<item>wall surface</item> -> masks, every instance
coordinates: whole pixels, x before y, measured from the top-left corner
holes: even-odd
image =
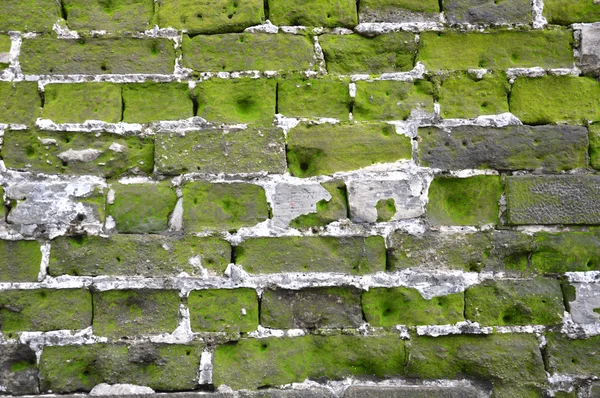
[[[4,203],[0,210],[0,395],[68,394],[239,397],[600,397],[600,148],[600,4],[595,0],[180,0],[0,0],[0,188]]]

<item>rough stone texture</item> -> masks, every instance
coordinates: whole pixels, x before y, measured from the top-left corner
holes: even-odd
[[[421,47],[417,56],[417,61],[422,61],[429,70],[465,70],[473,68],[499,69],[516,68],[524,68],[540,66],[547,68],[571,68],[574,61],[572,49],[572,33],[567,30],[546,30],[544,31],[502,31],[486,33],[471,32],[467,33],[447,32],[422,32],[421,37]]]
[[[297,328],[304,329],[327,328],[357,328],[364,324],[361,307],[361,291],[351,287],[319,287],[299,290],[278,289],[274,290],[269,289],[264,291],[261,300],[261,309],[260,320],[261,326],[279,329],[292,329]]]
[[[45,86],[44,93],[44,105],[41,117],[59,123],[72,123],[83,122],[87,120],[101,120],[111,123],[115,123],[121,121],[121,111],[122,107],[121,96],[121,87],[114,84],[82,83],[84,84],[50,84]]]
[[[274,204],[273,217],[274,221],[278,224],[284,224],[291,214],[301,214],[289,221],[289,225],[294,228],[305,228],[317,226],[323,226],[335,221],[346,218],[348,214],[347,197],[347,191],[345,183],[336,179],[328,182],[324,182],[318,185],[311,185],[314,187],[319,186],[321,189],[316,192],[312,193],[304,187],[298,188],[299,196],[292,187],[297,187],[289,184],[278,184],[276,190],[281,195],[282,203],[276,200]],[[314,200],[315,196],[324,194],[323,190],[330,195],[316,202],[312,201],[302,205],[302,202],[306,200],[306,195],[310,199]],[[284,208],[288,212],[283,212],[284,216],[280,216],[279,210]],[[299,210],[295,201],[297,196],[301,206]],[[292,189],[291,195],[285,189]],[[282,202],[288,200],[287,204]]]
[[[398,335],[392,335],[361,337],[363,336],[307,336],[292,338],[243,339],[234,344],[223,345],[217,348],[214,358],[214,374],[213,378],[215,386],[225,384],[235,389],[248,388],[254,389],[262,386],[277,385],[303,381],[307,378],[324,377],[336,380],[349,376],[367,376],[374,377],[397,376],[404,373],[405,361],[404,343]]]
[[[351,98],[349,93],[348,82],[344,80],[316,79],[305,80],[299,79],[283,79],[278,82],[277,89],[277,103],[278,113],[290,117],[314,117],[335,118],[339,120],[348,120],[349,116]]]
[[[48,38],[38,38],[34,39],[24,39],[21,49],[20,62],[24,74],[45,74],[49,75],[62,74],[137,74],[141,73],[158,74],[172,74],[174,69],[175,57],[173,42],[167,39],[101,38],[95,38],[71,40]]]
[[[39,393],[37,363],[35,352],[29,346],[22,344],[12,344],[8,345],[0,345],[0,384],[4,387],[3,392],[16,395],[33,394]]]
[[[263,188],[253,184],[241,183],[214,183],[199,181],[186,183],[182,188],[184,213],[183,218],[183,227],[186,232],[194,232],[219,229],[224,230],[229,230],[252,226],[269,218],[269,211],[265,193]]]
[[[0,292],[0,331],[12,338],[12,332],[29,331],[46,331],[66,329],[73,330],[85,329],[91,325],[92,319],[92,301],[90,292],[85,289],[38,289],[34,290],[5,290]]]
[[[114,338],[131,337],[173,332],[178,324],[179,305],[181,301],[177,290],[152,290],[148,289],[138,290],[127,290],[96,291],[93,295],[94,314],[93,329],[95,335]]]
[[[580,22],[597,22],[600,18],[600,5],[593,0],[545,0],[544,5],[543,14],[550,24],[571,25],[569,24]]]
[[[416,385],[408,385],[404,386],[396,386],[392,387],[378,386],[351,386],[344,392],[344,398],[477,398],[481,396],[482,392],[474,387],[468,386],[438,386]]]
[[[155,158],[157,171],[169,175],[177,175],[189,172],[212,174],[227,173],[231,174],[259,172],[283,173],[286,167],[284,134],[279,128],[251,128],[243,130],[221,130],[211,129],[181,133],[162,133],[155,136],[156,143]]]
[[[352,0],[271,0],[269,3],[269,19],[276,25],[331,27],[339,27],[352,28],[357,25],[358,21],[356,3]]]
[[[564,175],[546,176],[513,176],[507,177],[506,193],[507,203],[507,222],[512,225],[525,224],[600,224],[600,176]]]
[[[255,391],[242,390],[237,393],[240,398],[312,398],[336,398],[336,395],[328,389],[315,387],[311,387],[310,389],[291,389],[287,390],[271,389],[266,389]]]
[[[107,208],[108,214],[114,218],[117,231],[124,233],[155,233],[166,231],[168,227],[169,215],[173,212],[177,199],[175,191],[171,186],[170,181],[163,181],[158,183],[138,184],[124,184],[116,183],[111,185],[111,189],[115,192],[115,198],[112,203],[108,203]]]
[[[152,0],[119,0],[115,1],[93,0],[63,0],[63,5],[69,27],[76,30],[96,30],[119,31],[144,31],[150,28],[150,21],[153,17],[154,5]]]
[[[287,136],[287,156],[289,169],[292,175],[300,177],[306,177],[358,169],[378,163],[389,163],[399,160],[411,158],[412,147],[410,138],[396,133],[394,125],[384,124],[320,124],[316,125],[302,124],[290,131]]]
[[[433,112],[433,86],[430,82],[423,80],[418,80],[414,83],[395,81],[379,81],[367,82],[361,81],[356,83],[357,89],[357,93],[353,109],[353,114],[356,120],[400,120],[407,119],[413,111],[421,110],[419,111]]]
[[[437,325],[452,324],[463,321],[464,297],[463,293],[434,297],[428,300],[423,298],[417,290],[412,288],[399,287],[395,288],[372,288],[362,294],[362,305],[366,320],[373,327],[392,327],[398,325]]]
[[[127,84],[122,86],[123,96],[123,122],[145,123],[163,120],[172,120],[189,118],[193,116],[193,105],[190,91],[188,85],[184,83],[149,83],[141,84]]]
[[[460,126],[448,128],[429,127],[419,128],[419,149],[418,156],[421,166],[453,170],[486,168],[500,170],[532,170],[539,169],[554,172],[586,167],[588,162],[588,134],[585,128],[577,126],[534,126],[514,125],[500,128],[475,126]]]
[[[565,295],[573,321],[580,324],[596,324],[600,319],[600,287],[594,283],[572,283],[569,288],[575,294],[571,297]]]
[[[600,354],[600,336],[589,337],[586,339],[572,339],[557,333],[550,333],[545,335],[548,341],[547,352],[548,372],[557,373],[569,375],[576,375],[583,378],[595,377],[600,371],[600,361],[597,359]]]
[[[188,307],[190,311],[190,320],[192,331],[197,332],[208,332],[247,333],[257,329],[259,322],[259,309],[258,298],[255,290],[247,288],[241,288],[237,289],[211,289],[199,290],[190,292],[188,299]]]
[[[434,20],[439,20],[439,1],[435,0],[361,0],[359,4],[359,20],[361,23],[378,22],[386,22],[395,23]]]
[[[42,32],[46,32],[51,31],[53,25],[60,17],[60,5],[53,0],[4,0],[0,5],[0,31],[6,32],[11,31]]]
[[[590,166],[596,170],[600,170],[600,124],[593,124],[588,126],[589,136],[589,146]]]
[[[39,273],[42,256],[39,243],[35,241],[16,241],[0,240],[0,282],[36,282]]]
[[[37,83],[33,82],[22,82],[16,83],[4,82],[0,82],[0,123],[13,123],[18,124],[33,125],[36,119],[41,112],[41,106],[42,104],[40,95],[38,91]]]
[[[596,271],[600,269],[600,234],[596,231],[590,232],[566,232],[556,233],[540,232],[535,235],[535,250],[531,256],[531,266],[535,271],[551,273]]]
[[[414,59],[418,46],[414,34],[406,32],[397,32],[373,37],[366,37],[358,35],[323,35],[319,39],[325,58],[328,72],[336,74],[368,73],[373,74],[388,72],[410,71],[413,67]]]
[[[581,30],[581,40],[580,57],[578,65],[581,70],[587,73],[592,73],[596,75],[600,74],[600,28],[585,28]]]
[[[269,34],[231,34],[189,37],[184,35],[183,46],[183,62],[184,66],[200,72],[209,71],[217,72],[226,71],[264,70],[271,71],[299,71],[313,69],[313,45],[308,37],[280,34],[275,35]]]
[[[532,20],[531,4],[529,0],[512,0],[506,1],[482,0],[443,0],[444,14],[448,22],[455,24],[530,24]]]
[[[364,274],[385,271],[385,246],[383,238],[376,236],[364,238],[360,237],[295,237],[261,238],[247,239],[234,248],[236,264],[241,265],[245,271],[252,273],[309,272],[336,272],[350,274]]]

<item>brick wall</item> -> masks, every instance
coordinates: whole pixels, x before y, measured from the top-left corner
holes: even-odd
[[[4,202],[0,213],[0,394],[88,393],[117,395],[170,392],[169,396],[256,397],[600,397],[600,118],[600,4],[593,0],[138,0],[0,0],[0,184]]]

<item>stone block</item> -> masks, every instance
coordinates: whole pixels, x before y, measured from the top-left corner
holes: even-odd
[[[313,117],[334,118],[340,120],[348,120],[349,116],[351,98],[349,92],[349,82],[344,80],[322,79],[280,79],[277,86],[277,103],[278,113],[290,117]]]
[[[274,25],[303,26],[326,27],[334,28],[337,27],[353,28],[358,24],[357,9],[355,1],[351,0],[271,0],[269,3],[269,18]]]
[[[123,121],[134,123],[145,123],[163,120],[174,120],[190,118],[194,116],[193,104],[191,94],[187,83],[139,83],[137,84],[129,84],[123,85]]]
[[[333,180],[316,185],[321,188],[318,194],[322,192],[323,190],[329,194],[329,198],[324,198],[316,202],[308,202],[315,207],[298,208],[295,197],[301,203],[305,200],[307,191],[306,187],[284,184],[279,184],[276,188],[276,192],[282,195],[282,202],[286,200],[286,198],[290,199],[286,206],[288,211],[285,218],[280,216],[279,210],[286,205],[277,201],[274,202],[273,219],[275,223],[283,218],[282,223],[289,219],[288,214],[301,214],[289,221],[289,225],[294,228],[306,228],[326,225],[332,222],[347,218],[348,213],[347,200],[347,191],[344,182],[337,180]],[[281,194],[284,192],[282,186],[296,190],[293,197]],[[280,196],[276,194],[276,199]]]
[[[36,354],[28,345],[22,344],[4,344],[0,346],[0,383],[4,388],[5,393],[17,395],[34,394],[39,394],[39,385]]]
[[[398,23],[407,22],[439,21],[440,3],[436,0],[362,0],[359,4],[359,19],[360,23],[380,22]]]
[[[32,126],[41,112],[42,101],[38,89],[37,82],[21,82],[17,83],[5,82],[0,82],[0,123],[9,124],[9,123],[22,124]]]
[[[215,332],[238,333],[247,333],[257,329],[259,322],[259,307],[258,298],[255,290],[248,288],[238,288],[234,289],[214,289],[196,290],[189,293],[187,304],[190,311],[190,320],[192,331],[197,332]]]
[[[154,10],[154,4],[153,0],[115,0],[110,1],[96,0],[63,0],[63,5],[69,27],[75,30],[104,30],[113,32],[130,31],[144,31],[150,29],[150,22],[153,16]]]
[[[443,80],[440,90],[439,99],[442,118],[474,118],[481,115],[501,114],[509,111],[508,104],[508,93],[510,89],[507,81],[504,77],[497,75],[486,74],[480,79],[475,78],[467,74],[459,73],[448,77]]]
[[[574,322],[581,324],[595,324],[600,322],[600,286],[595,283],[572,283],[566,288],[570,289],[573,295],[565,294],[565,300],[568,300],[569,311]]]
[[[60,5],[53,0],[4,0],[0,5],[0,31],[6,32],[11,31],[38,32],[51,32],[53,25],[60,19]]]
[[[571,375],[583,378],[588,378],[595,377],[600,371],[600,362],[598,358],[600,355],[600,336],[594,336],[583,339],[572,339],[558,333],[546,333],[547,343],[546,353],[547,357],[548,370],[551,374],[558,373],[565,375]]]
[[[589,136],[589,148],[590,166],[596,170],[600,170],[600,124],[593,124],[588,126]]]
[[[499,2],[492,0],[443,0],[444,14],[448,22],[455,24],[522,24],[527,25],[532,23],[532,14],[531,5],[529,0],[512,0]]]
[[[370,82],[360,81],[356,83],[357,89],[357,93],[353,109],[353,115],[356,120],[403,120],[408,118],[412,112],[417,111],[433,112],[433,85],[428,81],[422,80],[418,80],[413,83],[397,81],[376,81]]]
[[[42,256],[39,243],[35,241],[16,241],[0,240],[0,282],[36,282],[40,271]]]
[[[111,123],[121,122],[122,110],[121,88],[119,85],[108,83],[78,83],[76,84],[50,84],[45,86],[44,91],[44,105],[41,117],[45,119],[49,119],[57,123],[74,123],[83,122],[87,120],[100,120]]]
[[[579,68],[586,73],[591,73],[597,75],[600,73],[600,28],[595,28],[587,27],[581,30],[580,58],[578,64]],[[600,7],[598,7],[599,11]]]
[[[576,23],[597,22],[600,18],[600,4],[592,0],[545,0],[544,5],[543,14],[550,24],[565,25],[569,25]]]
[[[256,391],[243,390],[237,391],[239,398],[336,398],[336,396],[330,389],[314,387],[299,389],[298,388],[285,390],[273,388],[271,389],[263,389]]]
[[[535,249],[531,256],[531,266],[536,272],[545,273],[582,272],[600,270],[600,234],[596,231],[585,232],[569,231],[557,233],[539,232],[535,234]]]
[[[482,396],[482,391],[472,386],[463,386],[459,385],[453,386],[440,386],[422,385],[389,386],[362,386],[354,385],[347,388],[343,396],[345,398],[476,398]]]

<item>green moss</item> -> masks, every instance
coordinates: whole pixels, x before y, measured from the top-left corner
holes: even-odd
[[[441,116],[445,118],[474,118],[481,115],[488,115],[504,113],[509,111],[507,93],[509,89],[508,83],[505,77],[487,74],[481,79],[476,79],[467,74],[460,73],[444,79],[440,91],[440,96],[439,101],[441,109]]]
[[[540,232],[535,235],[536,248],[531,257],[531,264],[532,268],[541,273],[583,272],[600,270],[600,234],[592,232],[568,232],[554,233]]]
[[[188,299],[188,307],[190,311],[190,317],[191,327],[194,332],[208,332],[245,333],[257,330],[259,318],[258,298],[255,290],[248,288],[240,288],[238,289],[211,289],[199,290],[190,292]]]
[[[385,222],[390,221],[392,217],[396,214],[395,202],[393,198],[386,199],[382,199],[378,201],[376,205],[377,217],[377,222]]]
[[[370,82],[360,81],[356,83],[357,89],[357,93],[353,109],[353,115],[356,120],[401,120],[406,119],[410,116],[411,111],[419,109],[429,112],[433,112],[433,86],[429,81],[419,80],[414,83],[395,81],[376,81]]]
[[[122,184],[118,183],[112,184],[111,188],[115,191],[115,201],[107,205],[108,213],[115,219],[117,231],[124,233],[155,233],[166,231],[168,227],[168,217],[174,209],[177,201],[177,196],[169,181],[164,181],[154,184]]]
[[[512,398],[516,397],[523,398],[544,398],[548,396],[544,392],[544,388],[534,386],[516,385],[510,381],[505,382],[500,382],[494,383],[491,398]],[[554,392],[554,398],[576,398],[576,393],[573,391],[573,395],[561,392]]]
[[[600,5],[593,0],[545,0],[544,5],[543,14],[550,24],[569,25],[576,23],[595,22],[600,19]]]
[[[228,230],[252,226],[269,218],[269,211],[265,193],[263,188],[253,184],[239,183],[213,183],[198,181],[186,183],[182,188],[184,213],[183,218],[183,225],[186,232],[194,232],[217,229]]]
[[[486,33],[472,32],[463,33],[451,32],[424,32],[420,35],[421,39],[421,46],[416,60],[423,62],[428,70],[465,70],[475,68],[495,69],[524,68],[540,66],[546,68],[571,68],[574,62],[572,46],[573,40],[571,30],[557,30],[523,31],[494,31]]]
[[[5,282],[35,282],[39,273],[42,256],[39,243],[35,241],[14,241],[0,240],[0,281]]]
[[[64,0],[63,4],[67,17],[67,22],[70,28],[76,30],[94,30],[121,31],[144,31],[150,28],[150,21],[152,18],[154,10],[154,5],[152,0]]]
[[[59,4],[52,0],[3,0],[0,4],[0,31],[6,32],[11,31],[40,32],[48,32],[52,30],[53,25],[60,17],[60,13]]]
[[[15,373],[23,371],[29,369],[36,369],[36,365],[35,361],[33,361],[21,360],[23,361],[13,362],[10,365],[10,371],[11,373]]]
[[[600,170],[600,124],[593,124],[588,127],[589,133],[589,156],[590,166],[596,170]]]
[[[10,53],[10,50],[12,45],[12,41],[9,36],[0,35],[0,55],[5,55]],[[10,65],[7,63],[0,62],[0,70],[4,69]]]
[[[37,82],[22,82],[16,83],[4,82],[0,82],[0,123],[10,124],[8,123],[31,125],[35,124],[35,119],[40,115],[42,102],[38,90]]]
[[[277,87],[277,99],[278,113],[282,114],[289,117],[320,117],[335,118],[341,120],[348,120],[351,100],[347,81],[341,80],[317,79],[304,79],[292,78],[279,80]]]
[[[121,97],[121,89],[119,85],[108,83],[78,83],[76,84],[50,84],[45,86],[44,91],[44,96],[45,100],[42,114],[42,118],[49,119],[57,123],[72,123],[83,122],[87,120],[100,120],[111,123],[115,123],[121,121],[121,110],[122,106]]]
[[[347,191],[344,181],[334,181],[320,183],[332,196],[330,200],[321,200],[316,204],[317,210],[315,213],[305,214],[295,218],[291,221],[289,225],[294,228],[307,228],[317,226],[323,226],[333,222],[347,217]]]
[[[274,118],[276,106],[276,81],[268,79],[211,79],[197,84],[194,92],[198,105],[198,115],[212,122],[221,123],[255,123],[270,124]]]
[[[351,0],[274,0],[269,3],[269,19],[276,25],[328,27],[343,27],[353,29],[358,23],[358,19],[355,1]]]
[[[189,89],[187,83],[137,83],[123,85],[123,104],[124,108],[123,117],[123,122],[145,123],[163,120],[173,120],[189,118],[193,116],[193,105]]]
[[[494,224],[498,223],[499,201],[502,192],[502,188],[499,176],[477,176],[466,178],[435,177],[429,188],[429,201],[426,208],[427,218],[432,225],[475,225]]]
[[[510,111],[524,123],[529,124],[548,124],[552,123],[587,124],[587,122],[600,120],[600,84],[594,78],[567,76],[546,76],[534,78],[517,78],[513,86],[510,98]]]
[[[572,339],[567,336],[556,333],[550,333],[545,335],[548,343],[546,351],[547,355],[548,371],[552,373],[558,373],[568,375],[572,375],[583,378],[594,377],[600,372],[600,362],[598,359],[600,355],[600,336],[594,336],[583,339]]]
[[[418,45],[415,40],[415,35],[407,32],[398,32],[370,37],[366,37],[358,35],[326,35],[320,36],[319,41],[322,47],[326,62],[328,72],[336,74],[369,73],[374,74],[389,72],[410,71],[414,65],[414,60]]]
[[[452,294],[425,299],[416,289],[410,288],[399,287],[395,288],[373,288],[363,293],[361,301],[366,320],[373,327],[393,327],[397,325],[429,325],[452,324],[463,321],[464,297],[463,293]]]

